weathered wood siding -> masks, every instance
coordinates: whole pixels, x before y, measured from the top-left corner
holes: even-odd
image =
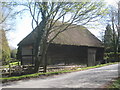
[[[103,60],[104,62],[104,48],[97,48],[96,57],[96,64],[98,64],[102,63]]]
[[[32,45],[28,45],[30,46],[24,46],[20,49],[22,49],[21,55],[22,53],[22,65],[33,64],[34,64],[34,58],[33,49]]]
[[[48,50],[48,63],[51,64],[60,64],[58,63],[72,64],[72,63],[75,64],[86,64],[87,62],[87,47],[74,46],[64,45],[57,45],[51,44]]]
[[[86,65],[90,66],[94,66],[96,63],[96,48],[88,48],[88,64]]]
[[[84,46],[80,46],[64,45],[50,44],[49,48],[48,49],[47,57],[48,59],[47,63],[50,64],[82,64],[86,65],[91,66],[98,64],[102,59],[103,61],[103,55],[104,49],[102,48],[93,48]],[[22,57],[20,58],[23,65],[30,64],[34,64],[34,47],[33,49],[32,45],[27,45],[29,46],[22,46],[20,51],[21,51],[21,56],[20,54],[18,54]]]

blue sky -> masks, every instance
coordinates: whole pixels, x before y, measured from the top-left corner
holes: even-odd
[[[16,20],[15,23],[16,23],[15,30],[11,31],[9,31],[9,33],[7,35],[10,47],[11,46],[17,48],[17,44],[26,36],[32,31],[31,23],[31,19],[29,15],[26,13],[25,13],[23,17],[22,16],[22,20],[19,16]],[[105,28],[105,24],[103,28],[103,26],[101,26],[94,28],[89,28],[89,29],[93,34],[99,38],[100,37],[100,33],[102,29],[104,32]],[[105,0],[108,4],[116,6],[115,3],[115,1],[119,1],[117,0]],[[97,25],[100,23],[96,22],[96,26]]]

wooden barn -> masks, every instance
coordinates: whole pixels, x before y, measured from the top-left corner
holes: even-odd
[[[67,64],[82,64],[86,65],[91,66],[95,65],[101,62],[103,59],[104,50],[103,43],[96,37],[86,28],[83,26],[77,25],[73,25],[75,26],[74,28],[70,28],[63,32],[58,35],[53,41],[50,45],[48,49],[48,53],[47,55],[48,61],[47,63],[51,65],[52,64],[62,64],[60,63]],[[34,52],[35,52],[34,48],[36,32],[37,29],[35,29],[18,44],[18,59],[22,61],[21,62],[23,65],[28,64],[34,64]],[[51,38],[50,36],[49,38]]]

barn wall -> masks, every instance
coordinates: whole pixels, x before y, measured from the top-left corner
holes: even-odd
[[[31,45],[25,45],[27,46],[22,46],[21,49],[21,57],[22,65],[33,64],[34,64],[34,59],[33,50],[33,46]]]
[[[96,57],[96,64],[104,63],[104,48],[97,48]]]
[[[22,56],[21,55],[22,49],[21,51],[21,46],[19,46],[17,50],[17,54],[15,55],[17,55],[17,59],[20,60],[21,60]]]
[[[93,47],[88,47],[88,66],[92,66],[103,63],[104,59],[103,61],[104,53],[104,48],[96,47],[97,48]]]
[[[51,44],[48,50],[48,64],[60,64],[58,63],[72,64],[72,63],[75,64],[86,64],[87,62],[87,47],[74,46],[64,45],[57,45]]]
[[[98,49],[94,48],[88,47],[88,61],[87,65],[90,66],[94,66],[96,63],[96,50]]]
[[[61,64],[59,63],[66,64],[85,64],[85,65],[87,64],[88,66],[88,63],[92,63],[91,64],[90,66],[94,64],[98,64],[102,59],[103,61],[103,55],[104,49],[102,48],[95,48],[79,46],[65,45],[50,44],[49,49],[48,47],[48,52],[47,56],[48,60],[48,64]],[[25,45],[27,46],[23,46],[19,47],[19,58],[21,61],[23,65],[30,64],[34,64],[34,57],[33,52],[34,54],[34,49],[32,45]],[[89,55],[90,57],[89,52],[88,54],[89,50],[92,52],[93,51],[94,53],[94,49],[95,50],[95,63],[93,63],[92,58],[92,57],[91,57],[91,61],[87,61],[90,60]],[[92,55],[93,57],[94,55]]]

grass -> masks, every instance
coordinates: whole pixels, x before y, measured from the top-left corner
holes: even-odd
[[[111,85],[110,84],[108,88],[119,88],[120,90],[120,77],[118,79],[117,77],[117,81],[116,79]]]
[[[8,65],[4,65],[3,68],[9,68],[9,66],[10,65],[11,66],[18,66],[18,64],[21,65],[21,62],[11,62],[13,63],[8,63],[10,64]]]
[[[71,72],[73,70],[64,70],[62,71],[52,72],[40,73],[36,73],[27,75],[17,76],[13,77],[1,78],[0,79],[1,80],[4,82],[11,81],[24,79],[29,78],[35,78],[40,76],[43,75],[45,76],[46,75],[58,74],[67,72]]]
[[[116,63],[112,63],[102,64],[94,66],[87,67],[83,68],[81,68],[82,70],[89,69],[96,68],[109,65],[116,64],[119,62],[114,62]]]
[[[19,64],[18,63],[20,64],[18,65],[21,65],[20,62],[13,62],[14,63],[10,63],[11,66],[15,66]],[[9,65],[5,65],[5,67],[9,67]]]
[[[20,64],[20,62],[14,62],[9,64],[12,65],[18,65],[18,63]]]
[[[86,70],[89,69],[96,68],[109,65],[119,63],[117,62],[115,63],[110,63],[98,65],[89,67],[81,68],[76,68],[76,70],[65,70],[53,72],[39,73],[30,74],[26,75],[18,76],[11,77],[1,78],[0,79],[1,80],[4,82],[10,81],[19,80],[27,78],[33,78],[38,77],[42,75],[50,75],[55,74],[66,73],[76,71]]]

